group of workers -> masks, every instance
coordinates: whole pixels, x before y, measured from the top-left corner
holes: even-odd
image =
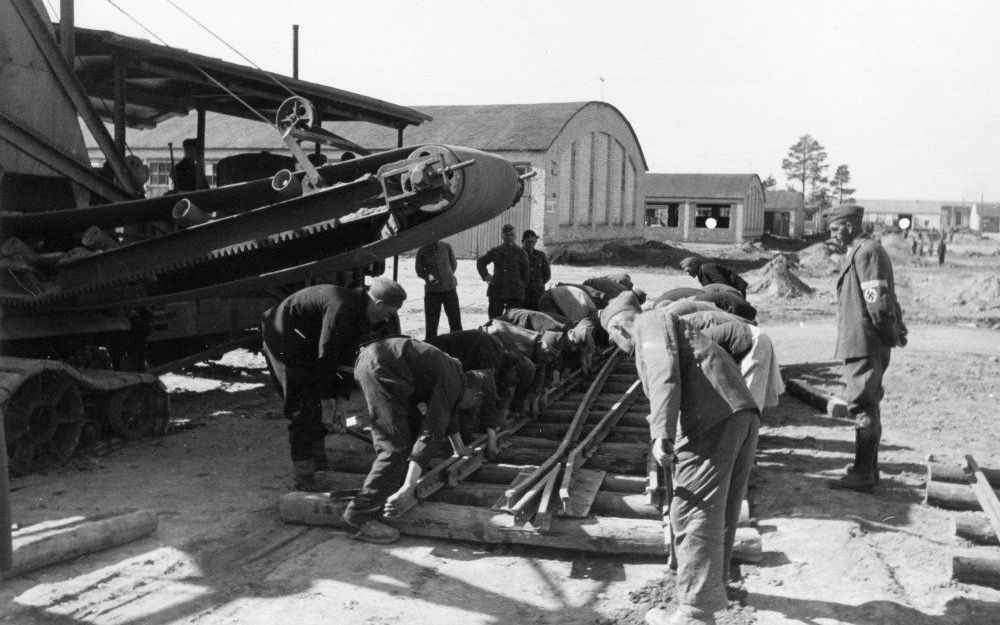
[[[740,510],[753,463],[762,409],[775,405],[784,389],[771,341],[755,324],[756,310],[745,300],[747,283],[729,267],[688,257],[680,264],[703,288],[674,289],[650,301],[625,273],[545,288],[552,275],[544,253],[534,249],[538,236],[528,229],[519,248],[513,226],[503,226],[502,243],[480,258],[476,268],[488,285],[489,321],[482,327],[463,331],[456,287],[454,253],[444,241],[430,244],[417,251],[416,272],[425,282],[426,342],[400,334],[397,314],[408,296],[398,282],[376,277],[366,291],[327,285],[312,286],[294,294],[266,313],[262,323],[264,353],[284,401],[297,490],[320,491],[314,474],[327,463],[323,442],[328,422],[335,431],[345,428],[345,402],[355,381],[365,396],[376,457],[363,486],[342,516],[354,538],[380,544],[398,540],[399,531],[382,521],[413,506],[417,482],[446,440],[457,455],[468,455],[470,437],[484,435],[490,452],[497,454],[496,435],[508,421],[537,416],[555,379],[569,367],[591,368],[598,345],[613,345],[633,358],[650,406],[649,423],[652,458],[672,473],[675,495],[669,513],[677,571],[678,610],[672,615],[650,613],[651,622],[697,625],[716,622],[713,614],[725,608],[730,559]],[[849,410],[856,419],[856,460],[830,487],[865,491],[878,483],[881,384],[891,348],[906,343],[906,331],[895,296],[891,265],[881,245],[861,228],[861,207],[839,206],[826,214],[833,237],[848,250],[838,282],[838,357],[844,359]],[[445,309],[451,333],[437,335],[441,306]]]

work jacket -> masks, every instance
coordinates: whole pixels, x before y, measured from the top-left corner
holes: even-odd
[[[425,292],[432,293],[441,293],[453,290],[457,287],[457,279],[454,274],[457,269],[457,261],[451,246],[447,243],[438,241],[428,244],[422,247],[417,251],[415,263],[416,274],[425,281]]]
[[[844,259],[842,268],[837,278],[837,290],[838,298],[837,321],[838,333],[835,358],[847,359],[864,357],[886,347],[893,347],[900,344],[901,313],[896,298],[892,265],[888,255],[880,243],[867,234],[861,234],[853,241]]]
[[[485,255],[477,259],[477,269],[482,279],[486,280],[488,264],[493,263],[493,274],[487,290],[487,296],[491,298],[512,299],[524,300],[525,290],[529,276],[528,257],[523,249],[515,245],[502,244],[489,250]]]
[[[368,372],[381,388],[378,398],[367,398],[370,414],[379,414],[372,405],[372,401],[390,401],[393,406],[414,406],[421,402],[426,402],[426,409],[408,459],[425,468],[447,435],[458,432],[457,405],[465,389],[464,371],[459,361],[432,345],[407,337],[392,337],[368,343],[362,350],[355,366],[371,368]],[[373,424],[378,427],[391,428],[406,427],[411,413],[393,413],[393,424]]]
[[[551,273],[547,255],[542,250],[534,249],[529,252],[525,250],[528,257],[529,272],[526,287],[526,292],[533,293],[536,299],[545,291],[546,284],[551,278]]]
[[[261,326],[263,340],[274,357],[289,367],[314,368],[316,387],[320,398],[349,397],[353,382],[353,376],[341,367],[352,367],[360,344],[371,336],[371,329],[367,319],[368,295],[358,291],[330,285],[315,285],[298,291],[264,313]]]
[[[739,291],[742,297],[746,298],[746,291],[748,284],[738,273],[728,267],[714,263],[702,263],[699,267],[697,277],[702,286],[713,284],[725,284],[730,286]]]
[[[694,439],[736,412],[745,409],[757,410],[756,404],[742,377],[739,366],[725,351],[683,320],[668,312],[653,310],[637,315],[633,325],[636,366],[650,405],[649,426],[651,439],[662,438],[678,441],[677,446],[682,444],[682,439]]]

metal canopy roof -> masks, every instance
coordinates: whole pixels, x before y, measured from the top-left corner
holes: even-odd
[[[98,114],[108,120],[112,119],[114,110],[115,60],[119,59],[125,63],[126,125],[137,128],[150,128],[164,120],[202,107],[206,110],[259,121],[259,117],[213,82],[202,71],[234,93],[273,123],[278,106],[293,94],[307,98],[313,103],[322,121],[361,121],[397,128],[419,124],[432,118],[415,110],[357,94],[217,59],[111,32],[75,28],[76,72]]]

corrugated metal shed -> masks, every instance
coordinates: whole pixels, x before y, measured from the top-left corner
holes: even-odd
[[[689,199],[719,199],[742,200],[758,179],[756,174],[670,174],[648,173],[645,182],[645,197]]]
[[[801,193],[797,191],[777,190],[765,190],[765,211],[787,211],[804,210],[804,205]]]

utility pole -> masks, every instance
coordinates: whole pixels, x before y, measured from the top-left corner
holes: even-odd
[[[292,24],[293,32],[293,78],[298,79],[299,77],[299,24]]]

